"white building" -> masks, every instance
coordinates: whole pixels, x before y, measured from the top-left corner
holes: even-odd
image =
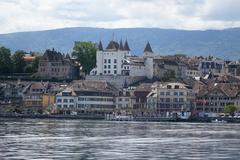
[[[109,86],[106,82],[100,81],[76,81],[67,89],[61,92],[56,95],[56,106],[60,109],[66,111],[74,111],[82,113],[83,112],[96,112],[100,113],[113,112],[115,108],[114,99],[114,89]]]
[[[153,77],[153,62],[154,54],[148,41],[147,45],[144,50],[144,53],[142,57],[131,56],[130,51],[130,49],[127,40],[123,46],[123,44],[121,40],[120,43],[114,41],[110,41],[110,42],[106,48],[107,49],[103,49],[102,43],[100,42],[98,47],[96,59],[96,68],[95,68],[91,71],[90,75],[99,76],[120,76],[143,77],[147,77],[148,79],[152,79]]]

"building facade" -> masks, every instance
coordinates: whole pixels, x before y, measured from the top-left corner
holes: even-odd
[[[195,93],[191,86],[181,83],[175,83],[171,82],[165,83],[157,83],[159,82],[152,84],[152,90],[147,97],[148,97],[148,103],[147,105],[150,109],[158,114],[163,114],[167,112],[179,112],[183,111],[187,112],[193,110],[195,106]]]
[[[127,40],[123,46],[123,44],[121,40],[120,43],[114,41],[110,41],[106,49],[103,49],[102,43],[100,42],[98,47],[96,59],[96,68],[93,69],[90,74],[93,75],[99,76],[104,75],[113,75],[118,76],[116,75],[125,76],[144,76],[150,79],[154,78],[153,77],[153,61],[154,55],[150,45],[149,42],[147,44],[144,50],[144,52],[143,57],[141,57],[131,56],[130,51],[130,49]]]
[[[57,52],[53,49],[54,50],[46,50],[43,56],[40,58],[39,63],[38,71],[36,75],[42,78],[46,79],[50,79],[54,78],[59,79],[77,79],[79,78],[80,66],[78,63],[71,59],[69,55],[64,56],[64,55],[59,52]]]

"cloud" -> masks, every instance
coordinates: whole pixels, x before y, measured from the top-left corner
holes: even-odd
[[[35,30],[41,30],[57,28],[82,26],[83,27],[97,27],[114,28],[137,27],[154,27],[165,28],[188,29],[220,29],[230,27],[240,27],[240,0],[158,0],[89,0],[20,0],[0,0],[0,33]]]

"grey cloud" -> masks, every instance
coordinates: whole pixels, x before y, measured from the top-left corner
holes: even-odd
[[[56,13],[55,15],[60,18],[68,19],[73,20],[80,20],[89,21],[104,22],[120,20],[124,18],[125,17],[118,13],[117,13],[115,9],[109,5],[105,5],[103,2],[102,6],[99,6],[88,1],[89,2],[81,2],[73,1],[70,3],[66,3],[60,6],[56,9]]]
[[[214,4],[212,6],[209,10],[207,14],[202,18],[205,20],[210,20],[227,21],[240,21],[240,1],[238,0],[231,0],[225,1],[227,0],[224,0],[217,2]]]

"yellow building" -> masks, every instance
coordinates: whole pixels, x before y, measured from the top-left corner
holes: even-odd
[[[55,95],[48,94],[44,94],[42,98],[42,107],[45,108],[49,106],[53,106],[55,102]]]

